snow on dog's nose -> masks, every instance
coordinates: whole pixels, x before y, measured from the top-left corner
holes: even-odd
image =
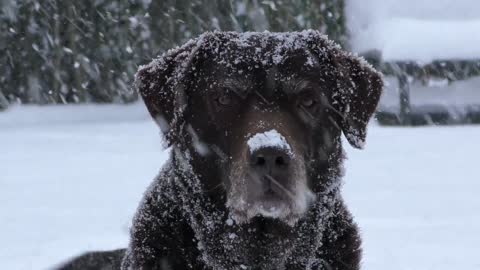
[[[277,130],[273,129],[262,133],[258,133],[251,137],[247,142],[249,148],[250,154],[254,153],[257,150],[263,148],[275,148],[280,150],[284,150],[292,159],[293,153],[291,147],[288,143],[284,136],[282,136]]]
[[[256,192],[262,197],[272,197],[279,196],[279,193],[287,193],[287,195],[294,197],[291,191],[286,188],[289,186],[289,171],[292,157],[293,157],[292,149],[283,136],[275,130],[271,130],[263,133],[258,133],[248,140],[249,152],[248,160],[250,164],[249,168],[250,172],[256,181]]]

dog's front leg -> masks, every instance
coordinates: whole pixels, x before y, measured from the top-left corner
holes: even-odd
[[[196,263],[197,252],[193,240],[194,236],[187,224],[183,219],[176,203],[164,195],[169,193],[164,190],[156,190],[153,187],[145,196],[137,212],[132,225],[130,243],[122,263],[122,270],[167,270],[200,269]]]
[[[317,254],[317,258],[320,263],[318,269],[335,270],[359,270],[362,252],[361,245],[361,239],[359,234],[357,225],[354,222],[351,215],[346,208],[343,202],[341,202],[337,205],[335,214],[331,219],[328,229],[324,233],[323,244]]]

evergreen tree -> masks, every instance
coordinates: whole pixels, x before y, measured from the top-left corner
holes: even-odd
[[[3,0],[0,15],[1,39],[0,48],[4,53],[0,53],[0,88],[3,92],[2,96],[9,100],[40,104],[54,103],[101,102],[128,102],[136,99],[136,94],[130,87],[132,77],[139,63],[152,56],[148,25],[143,22],[148,9],[148,1],[100,1],[48,0],[44,1],[32,0],[15,1]]]
[[[291,31],[309,28],[320,29],[339,42],[345,44],[345,25],[343,11],[344,7],[343,0],[272,0],[268,1],[254,0],[89,0],[82,1],[68,0],[0,0],[0,109],[5,107],[8,102],[44,104],[58,103],[107,102],[129,102],[137,99],[137,95],[131,88],[132,79],[138,65],[147,63],[153,57],[207,30],[242,31]]]

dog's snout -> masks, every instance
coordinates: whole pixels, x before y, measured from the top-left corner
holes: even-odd
[[[261,196],[268,195],[280,195],[289,192],[287,187],[289,186],[290,169],[291,158],[287,151],[280,148],[270,147],[262,147],[252,152],[250,158],[251,161],[250,170],[254,179],[258,179],[250,183],[253,185],[252,192]]]
[[[281,149],[270,147],[266,147],[257,150],[251,153],[251,165],[255,170],[259,171],[263,171],[266,173],[275,173],[282,170],[286,169],[289,165],[290,161],[290,157],[287,152]]]

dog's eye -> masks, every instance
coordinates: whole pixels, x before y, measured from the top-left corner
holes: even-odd
[[[229,89],[223,89],[221,94],[218,96],[216,100],[217,100],[218,104],[225,106],[229,105],[232,101],[231,94]]]
[[[314,106],[316,102],[315,101],[313,97],[309,95],[308,95],[301,97],[299,102],[299,106],[303,107],[304,108],[310,108]]]
[[[227,94],[225,94],[221,96],[218,99],[218,103],[222,105],[229,105],[231,103],[231,99],[229,95]]]

